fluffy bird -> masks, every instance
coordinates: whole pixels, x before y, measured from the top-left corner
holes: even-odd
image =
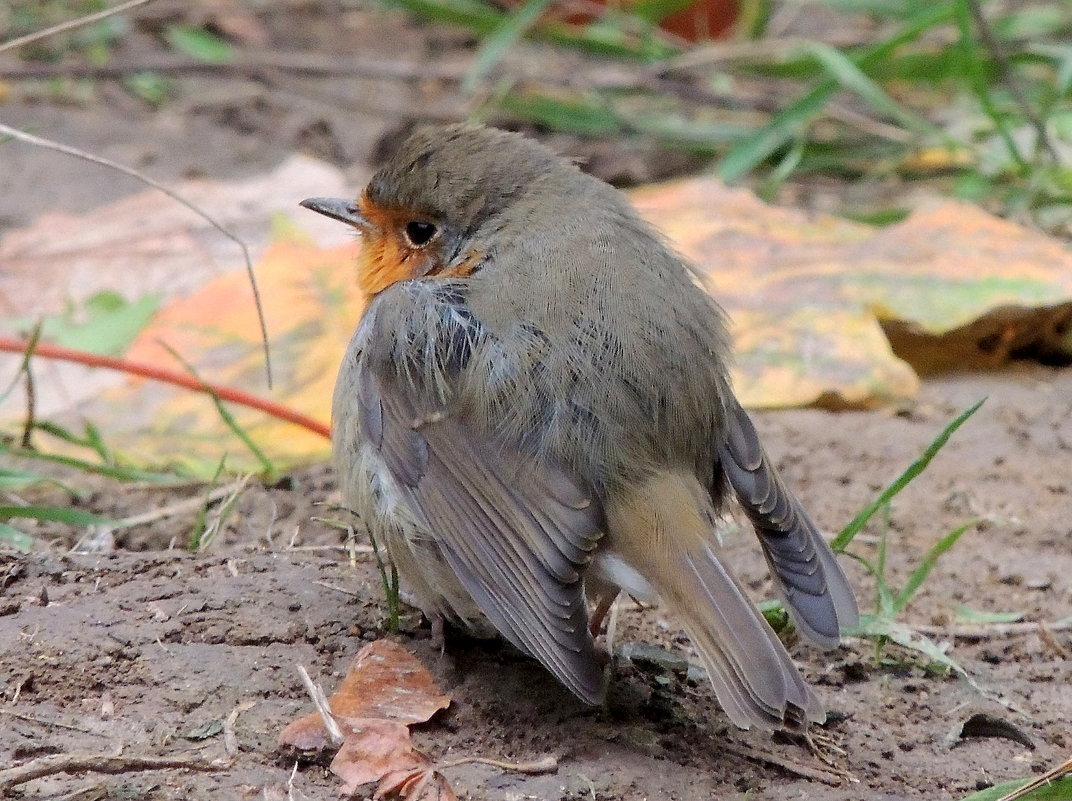
[[[353,226],[363,237],[357,279],[369,302],[341,366],[332,404],[335,464],[345,499],[388,550],[405,586],[434,626],[492,624],[510,643],[535,658],[582,701],[597,704],[605,694],[604,663],[592,634],[618,590],[669,606],[695,644],[722,707],[737,726],[792,727],[824,719],[824,708],[721,557],[716,528],[725,507],[734,497],[753,525],[778,590],[799,630],[818,645],[830,647],[859,619],[853,592],[823,537],[769,460],[728,379],[729,340],[724,315],[690,268],[614,189],[521,134],[456,124],[420,129],[403,142],[355,201],[312,197],[301,205]]]

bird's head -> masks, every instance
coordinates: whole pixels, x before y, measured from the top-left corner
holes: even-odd
[[[358,282],[367,296],[374,296],[395,282],[428,277],[464,277],[477,270],[487,254],[481,249],[481,238],[508,210],[547,176],[562,169],[576,169],[540,144],[515,133],[465,124],[421,128],[406,139],[355,201],[330,198],[312,198],[302,201],[303,206],[350,225],[360,232],[364,240],[359,266]]]

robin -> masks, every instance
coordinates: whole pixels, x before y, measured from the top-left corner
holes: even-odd
[[[738,727],[796,727],[824,719],[824,709],[720,555],[718,528],[722,511],[734,496],[754,526],[776,586],[799,630],[820,646],[831,647],[859,620],[853,592],[827,544],[766,455],[728,380],[729,340],[724,315],[688,264],[631,207],[624,195],[522,135],[467,124],[420,129],[406,140],[355,201],[313,197],[301,205],[350,225],[363,236],[357,279],[369,302],[341,366],[332,404],[335,462],[344,498],[386,547],[408,591],[441,634],[443,621],[470,627],[488,620],[510,643],[538,660],[579,699],[595,705],[605,696],[604,660],[594,645],[594,632],[619,589],[638,599],[660,599],[680,620],[698,651],[721,705]]]

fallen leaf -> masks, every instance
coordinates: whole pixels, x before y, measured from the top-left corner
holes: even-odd
[[[344,741],[329,767],[345,782],[344,793],[352,793],[356,787],[391,776],[399,788],[421,786],[423,795],[387,795],[382,797],[408,799],[455,798],[444,778],[419,778],[431,767],[427,758],[411,745],[409,725],[426,721],[450,704],[450,697],[442,692],[420,661],[399,644],[385,639],[367,644],[358,654],[338,689],[328,700],[332,716],[343,730]],[[323,751],[330,747],[330,739],[319,714],[313,713],[287,724],[278,739],[278,744],[306,751]]]
[[[381,780],[374,794],[373,799],[399,799],[403,801],[456,801],[457,797],[443,774],[429,767],[404,771],[396,771],[385,775]]]
[[[427,721],[438,711],[449,706],[451,698],[439,689],[431,675],[416,657],[399,644],[389,640],[377,640],[362,648],[339,688],[329,701],[334,715],[346,721],[380,718],[411,724]]]
[[[408,725],[396,721],[371,719],[346,723],[345,740],[331,763],[330,769],[345,782],[343,792],[349,794],[361,785],[378,781],[389,774],[404,773],[427,766],[428,762],[424,755],[414,749],[410,737]]]
[[[736,353],[733,380],[738,394],[747,407],[819,406],[861,408],[901,401],[916,394],[920,375],[951,368],[988,368],[1025,354],[1056,360],[1072,358],[1072,256],[1060,242],[961,202],[941,201],[926,205],[897,225],[881,228],[764,204],[745,189],[730,189],[710,177],[641,188],[630,194],[638,207],[696,265],[731,319]],[[0,307],[9,296],[32,304],[40,294],[54,307],[69,285],[77,300],[102,280],[89,268],[122,269],[108,274],[114,286],[154,288],[168,281],[189,291],[193,273],[201,288],[169,302],[132,348],[130,356],[179,366],[156,340],[172,345],[207,381],[245,388],[326,422],[336,370],[363,306],[353,273],[357,243],[323,250],[289,230],[271,245],[258,268],[272,342],[277,386],[270,394],[264,388],[259,331],[244,276],[232,272],[207,282],[199,265],[227,254],[234,269],[233,247],[202,226],[170,218],[162,226],[160,201],[147,194],[140,202],[128,199],[83,219],[65,218],[58,235],[44,218],[30,230],[12,232],[0,240],[0,262],[11,268],[0,276]],[[261,466],[226,426],[207,397],[131,379],[113,393],[85,402],[85,370],[64,368],[70,390],[49,385],[50,372],[42,371],[38,381],[42,403],[80,402],[79,413],[97,422],[112,449],[137,466],[179,461],[191,472],[212,475],[225,451],[231,470],[258,470]],[[280,469],[325,458],[330,446],[321,438],[255,411],[230,408],[242,428]],[[341,236],[346,228],[292,206],[306,194],[329,194],[344,183],[340,172],[318,180],[326,190],[311,192],[293,179],[288,189],[291,219],[320,232],[327,223]],[[192,185],[197,197],[248,223],[246,205],[262,209],[250,183],[221,205],[203,186]],[[255,185],[280,202],[276,185],[263,181]],[[31,279],[52,276],[35,296]],[[108,221],[107,233],[79,229]],[[56,277],[70,263],[73,283]],[[166,275],[146,282],[146,273]]]

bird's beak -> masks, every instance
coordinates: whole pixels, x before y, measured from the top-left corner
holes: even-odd
[[[306,199],[300,202],[300,205],[331,218],[363,230],[369,227],[369,221],[359,212],[356,202],[344,199],[319,197]]]

